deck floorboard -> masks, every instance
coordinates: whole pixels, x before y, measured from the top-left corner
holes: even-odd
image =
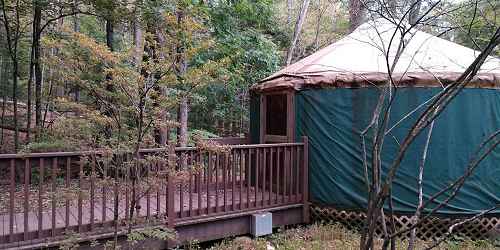
[[[217,197],[219,206],[223,206],[221,212],[224,211],[224,191],[222,189],[218,191],[218,198],[215,194],[215,190],[210,190],[209,195],[203,191],[201,195],[195,192],[191,193],[191,205],[188,191],[183,194],[184,199],[182,203],[183,211],[181,218],[189,217],[189,208],[192,208],[192,216],[202,215],[206,215],[207,202],[211,208],[215,207]],[[94,223],[95,227],[102,226],[102,223],[109,223],[113,221],[114,215],[114,197],[110,197],[106,204],[107,209],[105,221],[102,220],[102,201],[95,201],[94,206]],[[248,190],[244,187],[241,193],[239,187],[234,189],[226,189],[226,204],[229,209],[226,212],[232,211],[233,206],[239,208],[240,202],[246,203],[246,193],[254,194],[253,190]],[[55,208],[56,214],[56,230],[66,230],[66,206]],[[14,234],[24,233],[24,212],[14,214]],[[78,204],[73,204],[69,206],[69,219],[68,226],[73,227],[78,226]],[[42,212],[42,230],[52,230],[52,208]],[[28,232],[34,232],[38,231],[38,212],[33,211],[28,213],[28,224],[29,228]],[[0,236],[5,236],[9,235],[9,231],[10,219],[8,214],[0,214],[0,222],[2,226],[0,229]],[[82,226],[86,226],[90,224],[90,201],[84,201],[82,205]],[[157,214],[157,193],[155,192],[150,195],[150,217],[155,218]],[[139,204],[141,208],[139,212],[140,217],[146,217],[147,211],[147,197],[145,196],[140,199]],[[166,195],[160,193],[160,218],[166,216]],[[258,197],[251,195],[248,202],[252,203],[256,200],[254,199],[268,201],[270,196],[270,192],[259,193]],[[124,219],[126,214],[125,210],[126,208],[125,199],[119,201],[119,218]],[[174,207],[179,216],[181,202],[179,192],[177,192],[175,198],[175,204],[180,204]],[[274,198],[276,194],[271,192],[271,197]],[[199,197],[201,197],[201,202],[198,202]],[[201,207],[197,206],[201,203]]]

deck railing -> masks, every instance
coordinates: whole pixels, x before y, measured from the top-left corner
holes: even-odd
[[[294,143],[242,145],[231,145],[229,152],[206,152],[194,147],[175,148],[175,162],[169,161],[173,159],[172,153],[168,154],[165,149],[149,149],[141,151],[141,158],[150,160],[136,162],[141,168],[117,167],[126,164],[135,164],[127,161],[131,155],[109,155],[105,152],[72,152],[20,154],[0,155],[1,194],[0,205],[0,247],[9,245],[42,242],[48,238],[62,237],[69,232],[95,234],[112,231],[116,228],[126,228],[130,212],[135,213],[134,227],[139,227],[149,224],[162,224],[173,229],[178,222],[189,221],[231,213],[256,210],[293,204],[306,204],[308,199],[307,138],[302,143]],[[307,206],[304,206],[304,216],[308,217]]]

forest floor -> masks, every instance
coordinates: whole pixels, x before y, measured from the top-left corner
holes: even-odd
[[[216,243],[208,248],[215,250],[230,250],[234,249],[247,250],[279,250],[284,249],[288,250],[303,249],[321,250],[330,249],[339,249],[344,250],[359,249],[359,242],[360,236],[358,232],[349,230],[338,224],[313,224],[308,226],[292,228],[278,231],[271,235],[254,239],[247,237],[240,237]],[[455,238],[449,240],[444,242],[435,249],[450,250],[458,249],[471,250],[479,250],[500,249],[499,246],[495,246],[492,241],[482,240],[475,241]],[[418,241],[416,245],[416,249],[424,249],[432,244],[432,242]],[[407,249],[408,242],[404,241],[398,241],[396,249]],[[381,249],[382,241],[378,239],[375,249]],[[195,246],[189,249],[198,248]]]

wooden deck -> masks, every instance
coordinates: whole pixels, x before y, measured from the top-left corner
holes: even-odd
[[[161,226],[176,230],[178,237],[175,244],[194,239],[201,241],[250,232],[249,216],[255,212],[272,211],[275,226],[294,224],[308,221],[307,188],[307,166],[303,163],[308,159],[302,143],[289,144],[267,144],[234,146],[230,155],[196,155],[194,149],[179,149],[179,164],[189,164],[196,161],[204,161],[202,171],[188,172],[187,177],[168,177],[168,181],[142,194],[136,207],[134,227],[139,229],[150,226]],[[110,237],[109,233],[114,230],[116,212],[118,217],[118,227],[121,233],[128,227],[124,223],[129,216],[131,203],[130,190],[118,188],[117,184],[103,187],[96,185],[98,179],[107,176],[91,174],[86,185],[82,176],[77,177],[79,185],[91,194],[88,199],[67,200],[59,205],[42,197],[48,191],[56,192],[61,188],[68,187],[73,168],[80,167],[80,173],[84,172],[81,164],[74,164],[76,154],[66,153],[64,156],[41,154],[29,157],[24,156],[20,158],[0,156],[0,166],[9,169],[11,180],[8,199],[7,208],[2,208],[0,215],[0,249],[9,248],[26,248],[56,246],[70,234],[78,236],[83,241]],[[36,194],[31,194],[31,178],[23,173],[32,173],[32,168],[39,168],[39,174],[54,177],[58,175],[58,169],[62,169],[65,174],[61,178],[67,182],[56,184],[56,178],[47,179],[46,184],[43,177]],[[117,210],[114,201],[115,195],[119,197]],[[91,163],[89,171],[93,172],[95,168]],[[45,203],[49,203],[44,208],[40,205]],[[23,196],[15,192],[24,192]],[[150,170],[160,171],[160,168]]]
[[[257,198],[255,198],[255,188],[244,189],[226,189],[226,200],[224,200],[224,190],[219,190],[219,196],[214,193],[207,196],[206,192],[199,194],[194,192],[191,200],[184,198],[183,205],[183,213],[181,216],[180,197],[178,192],[175,197],[176,205],[175,210],[178,218],[197,216],[205,216],[222,212],[241,211],[247,209],[256,208],[271,207],[276,204],[283,204],[282,200],[288,200],[289,204],[294,204],[301,201],[301,196],[285,196],[274,193],[257,193]],[[109,226],[114,222],[114,205],[110,202],[105,207],[101,204],[94,204],[94,218],[92,223],[90,211],[90,202],[82,205],[82,221],[80,225],[78,221],[79,206],[70,206],[68,210],[64,207],[56,208],[55,219],[55,230],[59,231],[68,229],[71,230],[79,226],[86,227],[93,225],[101,227],[105,224]],[[45,211],[40,214],[37,212],[29,212],[27,217],[28,225],[27,231],[24,227],[25,223],[24,213],[14,213],[14,234],[21,235],[26,232],[30,234],[37,233],[41,228],[43,232],[53,230],[52,219],[52,211]],[[149,217],[146,209],[140,209],[140,218],[147,218],[165,220],[167,216],[167,212],[166,195],[151,195],[149,199],[143,197],[140,201],[141,208],[148,208],[147,203],[151,207]],[[4,237],[8,236],[10,232],[8,227],[10,218],[10,214],[4,214],[0,216],[0,224],[3,226],[0,229],[0,237]],[[126,205],[120,202],[118,208],[119,214],[118,216],[121,221],[126,218]],[[102,210],[108,210],[104,216]],[[186,192],[185,197],[189,197]],[[210,212],[206,209],[210,207]]]

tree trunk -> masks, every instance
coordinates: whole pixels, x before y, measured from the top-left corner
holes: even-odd
[[[114,28],[113,21],[109,18],[107,19],[106,20],[106,44],[109,50],[112,52],[114,51]],[[109,72],[106,76],[106,85],[105,87],[107,91],[111,92],[115,91],[113,85],[110,81],[112,80],[112,76]],[[104,109],[104,114],[108,117],[112,117],[112,111],[113,113],[112,107],[108,105],[104,107],[100,107]],[[112,130],[111,126],[106,126],[104,133],[105,133],[105,138],[111,138],[112,134]],[[111,96],[108,101],[112,103],[113,103],[113,99]]]
[[[80,20],[78,14],[74,14],[76,15],[73,15],[73,31],[78,33],[79,31],[80,33]],[[75,102],[79,102],[80,100],[80,87],[78,86],[74,86],[74,100]],[[79,1],[75,0],[74,1],[73,5],[73,9],[76,13],[78,3],[77,2]]]
[[[364,17],[364,8],[361,0],[350,0],[349,3],[349,17],[350,25],[349,29],[351,32],[357,28],[362,22]]]
[[[414,25],[418,21],[421,7],[421,4],[422,0],[412,0],[411,2],[409,15],[408,16],[408,20],[411,25]]]
[[[160,127],[158,133],[158,142],[161,146],[165,146],[169,145],[170,135],[170,128],[168,127]],[[168,119],[169,119],[169,112],[165,111],[164,110],[161,114],[161,119],[165,121]]]
[[[57,84],[54,84],[53,87],[53,97],[63,97],[65,92],[65,86]],[[62,31],[64,26],[64,18],[60,18],[57,23],[57,29],[58,31]],[[56,49],[53,54],[57,54],[59,50],[57,49]],[[60,14],[62,15],[62,8],[59,13]],[[46,121],[42,121],[43,124]],[[65,83],[64,85],[66,85]]]
[[[34,11],[32,34],[32,40],[30,57],[29,70],[29,76],[27,84],[27,119],[26,126],[27,130],[26,137],[26,143],[29,144],[30,142],[30,133],[32,113],[32,89],[34,73],[34,54],[36,39],[36,26],[37,20],[36,16],[37,10],[37,5],[35,0],[34,6],[35,4]]]
[[[114,45],[113,47],[114,39],[114,27],[113,23],[111,19],[106,19],[106,44],[110,51],[114,51]]]
[[[223,137],[224,135],[224,127],[223,120],[221,118],[217,118],[216,121],[216,128],[217,134],[219,137]]]
[[[41,121],[42,115],[41,106],[42,84],[42,73],[40,61],[40,47],[41,25],[41,6],[36,3],[35,8],[33,28],[33,55],[34,57],[33,66],[35,82],[35,126],[36,130],[35,131],[36,135],[35,137],[37,140],[40,136],[41,130],[41,126],[42,122]]]
[[[229,121],[229,126],[228,124],[229,130],[228,128],[229,133],[228,131],[228,136],[234,136],[234,123],[232,119]]]
[[[390,12],[391,15],[392,13],[393,18],[397,18],[397,0],[388,0],[388,8]]]
[[[79,16],[78,14],[74,14],[73,17],[73,31],[76,32],[80,32],[80,21]],[[73,6],[73,11],[76,12],[77,10],[77,4],[78,4],[76,0],[75,0]]]
[[[326,8],[324,9],[319,9],[319,12],[317,16],[315,31],[314,46],[314,51],[317,51],[319,48],[319,37],[321,26],[321,21],[324,14]]]
[[[8,6],[6,6],[5,1],[1,0],[1,6],[4,29],[5,29],[5,36],[8,47],[8,52],[10,57],[12,61],[12,68],[13,86],[12,99],[14,112],[13,116],[14,122],[14,144],[15,152],[17,152],[19,145],[19,129],[18,125],[17,102],[17,96],[18,70],[18,45],[20,34],[20,16],[16,15],[13,29],[10,25],[10,21],[8,17],[7,12]],[[18,12],[19,10],[19,2],[17,2],[13,11]]]
[[[141,67],[141,63],[143,59],[144,47],[144,41],[142,29],[140,21],[137,16],[133,22],[133,26],[134,34],[133,32],[134,42],[134,53],[135,65],[139,70]]]
[[[307,11],[309,6],[310,0],[304,0],[301,7],[300,13],[297,19],[291,44],[289,49],[287,55],[286,65],[290,65],[293,57],[293,53],[295,49],[298,40],[303,24],[306,17]]]
[[[106,19],[106,44],[109,50],[112,52],[114,51],[114,25],[112,20],[110,19]],[[113,91],[113,85],[108,83],[106,86],[106,90],[109,91]],[[111,80],[112,78],[111,74],[108,74],[106,77],[107,80]]]
[[[4,131],[3,127],[4,125],[5,111],[6,105],[7,91],[7,81],[5,81],[4,76],[4,71],[8,75],[7,68],[4,63],[3,58],[3,56],[0,61],[0,86],[2,86],[2,107],[0,123],[0,145],[5,145],[3,144],[4,140]]]
[[[18,74],[18,63],[17,58],[12,62],[13,66],[13,70],[12,74],[13,80],[12,94],[13,108],[13,112],[14,132],[14,147],[16,154],[19,148],[19,130],[18,121],[17,100],[17,94]]]
[[[42,68],[42,70],[40,71],[47,73],[50,77],[49,76],[48,87],[48,93],[46,99],[46,104],[45,104],[43,117],[41,121],[41,126],[39,127],[43,128],[45,127],[45,123],[47,119],[48,111],[51,109],[50,104],[51,104],[54,93],[53,94],[54,90],[55,92],[52,80],[53,75],[53,71],[50,69],[48,69],[48,72]],[[52,57],[56,52],[56,49],[51,49],[50,53]]]
[[[287,0],[287,24],[291,24],[291,22],[293,14],[293,0]]]
[[[188,115],[189,109],[187,96],[181,96],[179,102],[178,117],[178,121],[180,125],[177,130],[177,141],[178,145],[182,147],[187,146],[188,138]],[[182,85],[183,81],[184,75],[187,70],[187,62],[185,56],[185,49],[180,42],[181,45],[176,47],[176,74],[178,82]],[[176,11],[177,23],[181,28],[184,21],[184,14],[182,9],[179,9]],[[182,95],[186,93],[181,93]]]
[[[180,124],[177,131],[178,141],[178,146],[183,147],[187,146],[188,138],[188,109],[189,109],[188,105],[188,101],[186,97],[183,97],[180,101],[178,113],[178,121]]]
[[[157,31],[156,30],[155,35],[156,44],[160,47],[156,51],[155,63],[160,63],[165,60],[165,56],[162,50],[166,45],[165,38],[161,32]],[[156,128],[155,135],[156,140],[159,145],[163,146],[167,145],[169,138],[169,129],[161,126]],[[158,85],[158,81],[160,81],[161,76],[161,72],[155,72],[154,78],[156,82],[156,90],[159,96],[161,96],[165,94],[163,89]],[[168,110],[161,110],[160,114],[160,118],[163,122],[167,120],[168,114]]]

